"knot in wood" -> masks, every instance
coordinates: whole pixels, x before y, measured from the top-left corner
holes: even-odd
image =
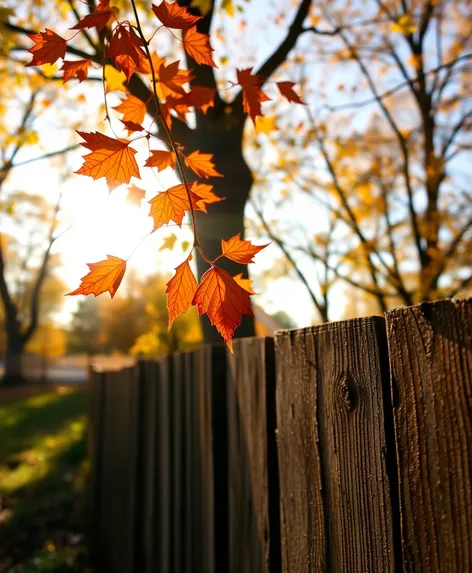
[[[353,377],[348,373],[344,375],[338,384],[338,387],[337,391],[346,407],[349,412],[353,411],[357,408],[359,395],[357,385]]]

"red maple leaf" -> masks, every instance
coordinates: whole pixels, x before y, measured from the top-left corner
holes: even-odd
[[[146,59],[146,55],[142,48],[143,44],[142,40],[136,33],[133,28],[120,24],[114,31],[107,51],[105,56],[112,57],[118,70],[124,72],[128,82],[133,73],[138,70],[142,61]]]
[[[179,69],[180,60],[178,60],[168,65],[165,64],[165,61],[161,62],[157,68],[155,68],[157,82],[156,86],[159,98],[162,100],[167,100],[172,94],[185,95],[186,93],[182,86],[185,84],[190,82],[194,77],[191,71],[184,69]]]
[[[197,196],[198,200],[197,199],[196,206],[203,212],[207,214],[206,205],[218,202],[225,199],[216,195],[212,190],[215,187],[212,185],[198,182],[194,182],[191,187],[192,193]]]
[[[82,294],[87,295],[92,294],[96,296],[108,291],[112,299],[120,285],[126,269],[126,261],[118,257],[107,255],[107,259],[94,263],[87,263],[90,272],[81,279],[81,285],[75,290],[67,294],[72,296]]]
[[[166,292],[168,299],[167,305],[169,312],[169,319],[168,328],[170,329],[175,319],[182,313],[187,311],[191,304],[194,296],[197,290],[198,285],[189,263],[190,257],[174,269],[176,273],[166,285]]]
[[[82,167],[74,173],[89,176],[96,180],[105,176],[110,192],[116,187],[123,183],[128,183],[132,177],[140,178],[138,166],[134,157],[136,151],[129,147],[129,140],[114,139],[100,133],[88,133],[76,131],[85,141],[80,144],[93,152],[83,157],[84,163]]]
[[[119,120],[123,123],[124,127],[127,131],[128,137],[131,133],[144,131],[144,129],[141,125],[131,121]]]
[[[221,240],[222,256],[239,263],[244,264],[248,264],[253,263],[253,256],[270,244],[271,243],[259,246],[253,245],[250,241],[242,240],[240,237],[240,232],[227,241]]]
[[[175,29],[187,29],[195,25],[203,16],[195,16],[188,12],[187,7],[182,7],[176,2],[171,4],[164,0],[162,3],[157,6],[153,4],[152,9],[154,13],[164,26]]]
[[[250,116],[254,124],[257,116],[263,115],[261,109],[261,103],[271,99],[262,91],[261,86],[264,80],[263,76],[257,75],[251,75],[252,68],[246,68],[248,69],[241,70],[237,69],[237,76],[238,84],[242,87],[243,97],[243,106],[244,112]]]
[[[56,62],[60,58],[64,58],[66,50],[66,40],[52,31],[46,28],[44,32],[32,34],[27,34],[30,39],[36,44],[27,51],[33,54],[33,59],[25,66],[39,66],[47,63],[52,64]]]
[[[301,99],[299,95],[292,89],[296,82],[286,81],[283,82],[277,82],[277,86],[281,95],[285,97],[288,101],[301,104],[306,105]]]
[[[78,23],[70,29],[82,30],[81,29],[96,27],[99,31],[107,25],[110,19],[113,15],[113,10],[110,9],[109,4],[110,4],[109,0],[100,0],[99,4],[93,11],[93,12],[80,19]]]
[[[202,86],[191,85],[191,91],[187,93],[181,98],[179,100],[180,103],[200,109],[205,114],[209,107],[214,107],[214,101],[216,93],[216,89],[212,88],[209,88]]]
[[[232,353],[232,339],[235,329],[241,322],[242,314],[253,315],[250,303],[250,293],[239,285],[233,277],[222,269],[214,266],[203,275],[200,284],[192,300],[192,304],[196,305],[200,316],[206,313],[210,320],[211,324],[215,326]]]
[[[70,79],[74,77],[78,78],[80,83],[87,78],[88,74],[88,70],[93,61],[87,59],[86,60],[70,61],[64,61],[62,66],[60,70],[64,71],[63,82],[64,84]]]
[[[211,53],[213,49],[210,44],[210,35],[199,33],[196,29],[196,27],[192,27],[184,32],[183,39],[183,46],[188,55],[199,64],[208,65],[212,67],[217,67],[212,58]]]

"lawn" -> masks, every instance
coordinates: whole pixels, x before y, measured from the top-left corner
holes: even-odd
[[[60,387],[55,391],[0,404],[0,573],[83,573],[86,568],[85,524],[87,463],[86,458],[86,427],[87,395],[83,392],[74,391],[66,387]]]

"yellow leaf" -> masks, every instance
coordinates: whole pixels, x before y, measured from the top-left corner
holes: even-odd
[[[177,236],[173,233],[167,237],[166,236],[162,245],[159,249],[159,251],[164,251],[162,250],[168,249],[172,251],[175,244],[177,240]]]
[[[204,16],[210,11],[212,5],[212,1],[210,0],[192,0],[191,4],[189,5],[193,8],[197,8],[199,9],[201,14]]]
[[[185,251],[190,247],[191,243],[188,241],[182,241],[181,246],[183,251]]]
[[[257,134],[263,133],[268,135],[272,132],[277,130],[278,127],[275,122],[276,119],[275,116],[257,116],[256,119],[255,129]]]
[[[416,26],[412,18],[409,14],[405,14],[399,18],[396,23],[392,23],[389,28],[394,32],[400,33],[406,36],[414,33],[416,29]]]
[[[223,0],[222,3],[221,8],[226,11],[226,12],[230,17],[234,17],[235,13],[234,5],[233,4],[233,0]]]
[[[126,92],[126,88],[124,87],[123,83],[126,79],[126,75],[122,72],[120,72],[110,65],[105,65],[105,77],[107,89],[107,92],[116,91],[121,91]]]

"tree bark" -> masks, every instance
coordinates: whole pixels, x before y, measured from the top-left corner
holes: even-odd
[[[22,362],[22,358],[24,351],[24,343],[21,337],[16,333],[12,333],[9,328],[7,331],[7,338],[5,358],[5,364],[3,376],[1,380],[1,385],[16,385],[25,383],[25,379],[23,373]]]

